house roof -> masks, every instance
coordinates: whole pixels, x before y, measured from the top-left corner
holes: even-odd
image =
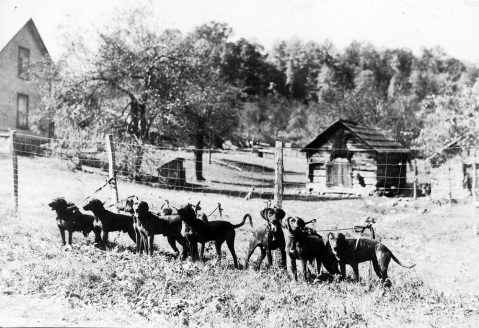
[[[8,38],[8,36],[2,35],[1,34],[0,45],[0,51],[1,53],[4,49],[20,32],[22,30],[25,28],[29,29],[38,45],[43,55],[49,55],[49,53],[40,35],[36,26],[33,21],[33,19],[30,19],[30,20],[18,30],[16,34]]]
[[[381,153],[409,153],[411,150],[404,148],[401,144],[396,141],[384,131],[376,127],[361,125],[355,122],[344,120],[339,120],[333,123],[322,132],[311,142],[302,149],[301,152],[305,152],[311,149],[318,148],[329,139],[331,132],[343,126],[359,139],[376,152]]]

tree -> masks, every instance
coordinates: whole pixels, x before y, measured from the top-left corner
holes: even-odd
[[[431,95],[423,101],[420,113],[424,126],[421,130],[419,136],[415,141],[415,145],[427,155],[431,155],[449,143],[457,141],[457,144],[463,147],[468,147],[477,145],[479,133],[479,81],[472,87],[466,87],[460,92],[453,94],[446,94],[438,96]]]
[[[133,168],[135,172],[139,172],[142,164],[142,145],[150,136],[151,127],[155,127],[160,131],[164,129],[163,124],[166,118],[172,115],[174,108],[178,106],[184,77],[188,70],[182,45],[183,39],[179,31],[167,30],[159,33],[156,28],[148,25],[152,18],[149,14],[147,8],[136,8],[120,12],[114,23],[97,35],[96,47],[92,50],[87,48],[80,38],[69,38],[68,49],[60,63],[57,80],[50,95],[45,95],[50,98],[51,108],[55,109],[54,119],[58,125],[57,132],[62,135],[68,131],[86,132],[90,135],[114,133],[120,141],[134,141],[138,143],[135,152]]]
[[[195,145],[195,163],[196,179],[200,181],[204,180],[203,173],[203,152],[206,144],[220,138],[226,138],[232,134],[238,125],[239,121],[238,102],[240,90],[228,83],[221,73],[221,59],[223,55],[227,39],[231,31],[226,25],[214,22],[200,26],[186,38],[183,44],[188,64],[188,74],[183,77],[182,84],[181,105],[173,112],[172,127],[179,133],[186,143]]]

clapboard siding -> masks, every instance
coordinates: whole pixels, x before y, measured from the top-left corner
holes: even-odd
[[[371,190],[382,189],[400,189],[406,184],[406,178],[408,158],[408,151],[401,146],[382,134],[374,127],[370,131],[365,127],[357,126],[350,122],[346,123],[340,120],[332,125],[301,151],[306,153],[307,160],[309,164],[308,173],[309,187],[325,189],[332,188],[336,190],[359,189]],[[371,143],[378,146],[372,147]]]

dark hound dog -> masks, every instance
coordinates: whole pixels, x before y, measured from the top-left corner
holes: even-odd
[[[64,198],[55,198],[48,204],[52,209],[56,211],[57,215],[57,224],[59,228],[63,244],[66,245],[65,234],[65,230],[68,231],[68,244],[71,245],[73,232],[77,231],[82,232],[85,237],[95,228],[93,224],[94,220],[93,216],[81,213],[77,206],[71,202],[67,202]]]
[[[260,247],[261,251],[261,255],[258,262],[257,271],[259,269],[263,260],[267,255],[268,265],[272,266],[272,250],[279,249],[281,252],[281,261],[282,267],[286,267],[286,258],[285,247],[286,247],[284,234],[281,227],[281,221],[285,216],[285,212],[281,209],[276,207],[272,208],[267,207],[260,212],[261,217],[268,223],[266,225],[254,231],[253,236],[250,240],[245,263],[245,267],[248,267],[249,260],[257,247]]]
[[[321,271],[321,265],[323,264],[330,274],[338,274],[340,273],[335,259],[323,241],[322,237],[313,230],[306,227],[304,220],[298,217],[289,217],[286,221],[286,227],[291,236],[290,239],[290,243],[296,243],[296,248],[295,252],[289,252],[291,268],[295,280],[297,280],[296,260],[301,260],[304,278],[306,281],[307,277],[307,263],[316,260],[317,274],[319,275]]]
[[[135,234],[135,236],[137,252],[141,254],[142,253],[144,248],[144,244],[141,237],[141,224],[138,220],[136,216],[134,215],[135,213],[133,208],[134,202],[139,200],[138,197],[133,195],[129,197],[119,204],[117,204],[117,208],[119,211],[127,213],[133,216],[133,227]]]
[[[180,254],[176,246],[177,241],[183,248],[183,252],[182,259],[185,259],[188,255],[188,248],[186,240],[181,234],[182,226],[182,222],[179,215],[159,217],[150,212],[148,203],[141,201],[135,201],[133,205],[133,209],[135,213],[135,217],[138,223],[138,227],[140,234],[140,244],[142,243],[150,257],[153,253],[154,236],[159,234],[164,235],[167,237],[168,242],[176,254]],[[139,251],[141,254],[141,247]]]
[[[104,203],[97,199],[91,199],[82,209],[92,211],[95,217],[94,224],[95,228],[101,231],[101,235],[99,239],[99,243],[101,247],[109,246],[108,240],[108,236],[109,232],[114,231],[120,231],[127,232],[132,240],[136,243],[135,231],[133,225],[133,217],[129,215],[119,214],[109,211],[104,208]]]
[[[249,218],[252,227],[252,221],[250,213],[245,215],[241,223],[235,225],[227,221],[219,220],[207,222],[197,218],[197,213],[195,210],[193,205],[189,204],[178,209],[178,213],[182,221],[186,224],[190,226],[190,230],[185,236],[190,246],[190,250],[193,262],[197,259],[194,253],[198,242],[203,243],[209,241],[215,241],[215,245],[219,263],[221,259],[221,247],[225,240],[233,258],[235,268],[239,268],[234,246],[235,234],[235,229],[243,226],[247,218]]]
[[[199,201],[195,207],[195,209],[196,217],[204,222],[208,222],[207,214],[203,213],[198,213],[201,209],[200,205],[201,201]],[[186,236],[186,235],[191,233],[192,229],[189,225],[183,222],[184,226],[184,230],[182,230],[183,235]],[[198,252],[197,247],[193,248],[189,246],[191,254],[192,258],[198,258]],[[199,259],[202,260],[204,259],[205,242],[201,243],[201,247],[199,255]],[[175,212],[177,213],[177,211],[175,208]]]
[[[367,261],[372,261],[373,267],[375,272],[385,286],[390,288],[391,282],[387,274],[389,264],[391,259],[400,265],[406,268],[412,268],[416,265],[407,266],[400,262],[386,246],[375,240],[359,238],[347,238],[341,233],[336,234],[331,232],[328,235],[328,239],[330,243],[330,247],[332,252],[339,262],[342,277],[344,278],[346,273],[345,265],[347,264],[352,267],[354,274],[354,280],[359,280],[359,273],[358,264]]]

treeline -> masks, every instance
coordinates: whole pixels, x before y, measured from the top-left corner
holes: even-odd
[[[149,23],[153,21],[148,8],[121,11],[115,20],[96,35],[82,36],[66,36],[66,52],[62,59],[55,63],[43,62],[32,67],[32,75],[49,82],[42,85],[44,107],[35,113],[36,128],[41,130],[49,120],[55,122],[55,134],[61,138],[92,137],[114,132],[120,140],[132,140],[141,145],[146,142],[162,146],[179,145],[196,147],[197,169],[201,180],[202,149],[221,146],[228,139],[244,144],[251,140],[271,143],[278,139],[303,146],[336,119],[342,118],[380,127],[388,131],[408,148],[417,144],[432,149],[453,138],[475,142],[478,121],[477,90],[474,86],[479,76],[479,68],[450,57],[439,48],[423,49],[419,57],[406,49],[378,49],[372,45],[354,42],[341,52],[330,42],[303,42],[298,39],[277,42],[272,49],[266,50],[260,45],[243,39],[231,42],[232,30],[228,25],[214,22],[202,25],[185,35],[176,30],[160,30]],[[138,151],[136,167],[141,167],[141,150]]]
[[[473,87],[479,75],[477,66],[469,65],[447,55],[441,48],[425,49],[416,57],[409,49],[378,49],[372,45],[354,42],[342,51],[338,51],[331,42],[319,43],[312,41],[305,43],[297,39],[277,42],[268,53],[259,45],[250,43],[242,38],[236,42],[228,42],[222,58],[222,72],[231,83],[241,88],[244,98],[241,126],[237,133],[244,138],[253,138],[268,142],[279,138],[304,145],[336,119],[343,118],[383,128],[406,146],[413,146],[424,126],[426,99],[430,97],[460,95],[465,89]]]

